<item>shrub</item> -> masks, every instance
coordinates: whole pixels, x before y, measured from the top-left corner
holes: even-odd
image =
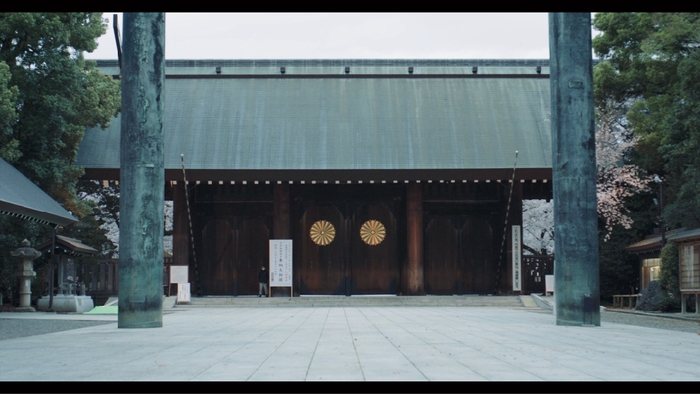
[[[661,310],[667,312],[680,310],[679,266],[679,248],[677,244],[673,242],[668,242],[663,248],[661,252],[661,271],[659,281],[662,289],[664,290],[663,295],[665,299],[665,308]]]

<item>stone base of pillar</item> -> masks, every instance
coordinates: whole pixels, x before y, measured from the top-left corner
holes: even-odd
[[[22,307],[18,307],[13,309],[13,312],[36,312],[35,308],[34,308],[30,306],[26,306]]]
[[[93,299],[89,296],[69,295],[55,295],[53,298],[53,306],[52,310],[56,312],[70,312],[81,313],[91,311],[94,307]],[[37,309],[41,311],[48,311],[49,309],[50,296],[42,296],[37,303]]]

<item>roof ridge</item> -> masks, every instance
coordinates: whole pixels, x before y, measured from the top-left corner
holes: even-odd
[[[235,67],[268,67],[291,66],[302,67],[345,66],[365,66],[369,67],[384,66],[451,66],[460,67],[471,66],[520,67],[549,66],[549,59],[168,59],[165,67],[201,67],[212,66]],[[118,66],[118,62],[115,58],[105,60],[95,60],[99,67]]]

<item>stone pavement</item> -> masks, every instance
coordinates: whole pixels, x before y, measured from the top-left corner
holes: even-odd
[[[175,308],[164,314],[164,327],[157,329],[117,329],[116,316],[98,317],[115,321],[103,325],[0,341],[0,380],[43,381],[225,380],[248,381],[423,381],[428,380],[513,381],[700,380],[700,338],[698,334],[602,322],[602,327],[557,327],[551,312],[529,308],[453,307],[309,307],[305,308]],[[11,318],[45,318],[46,314],[1,313],[0,323]],[[54,315],[62,318],[87,319],[84,315]]]

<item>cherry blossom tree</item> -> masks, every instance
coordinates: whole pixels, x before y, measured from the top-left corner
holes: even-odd
[[[640,167],[628,163],[627,156],[638,140],[626,124],[622,109],[611,105],[597,110],[596,144],[597,176],[597,200],[599,220],[603,227],[602,229],[604,242],[609,240],[612,230],[617,224],[626,229],[630,229],[633,222],[625,205],[625,199],[639,193],[649,192],[652,178],[644,174]]]
[[[552,200],[523,200],[523,250],[526,254],[545,255],[551,255],[554,251],[554,228],[553,207]]]
[[[638,141],[626,123],[625,117],[628,107],[625,103],[614,103],[610,101],[602,105],[598,101],[596,132],[597,192],[599,223],[603,226],[599,229],[604,241],[608,241],[615,226],[619,225],[626,229],[630,229],[633,222],[625,205],[625,199],[634,195],[651,191],[652,176],[646,176],[639,167],[628,163],[628,155]],[[552,201],[538,200],[524,200],[523,205],[523,250],[535,254],[552,254],[554,250],[554,226]]]

